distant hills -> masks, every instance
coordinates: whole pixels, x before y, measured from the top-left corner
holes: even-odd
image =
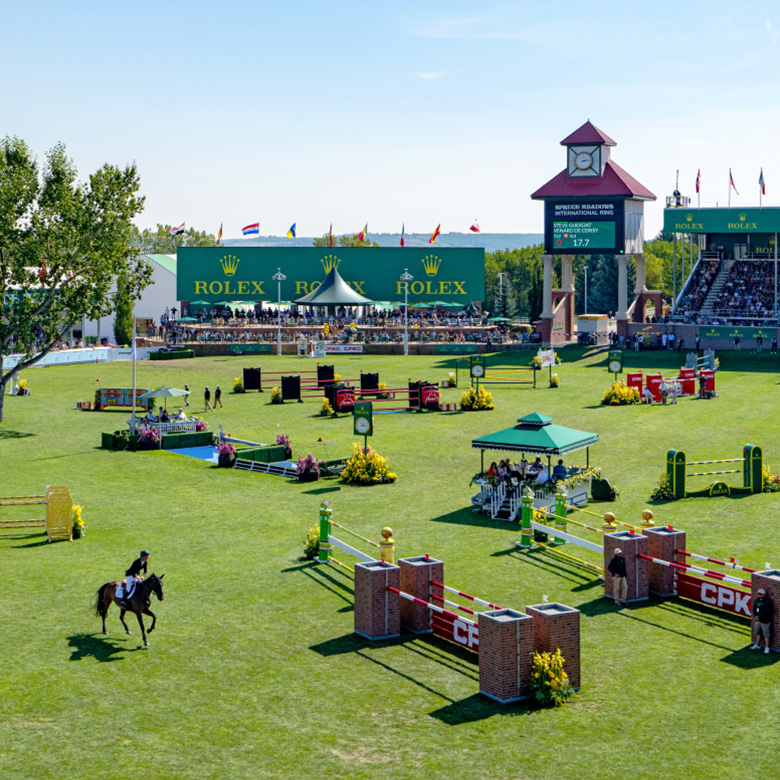
[[[484,248],[486,252],[508,249],[516,249],[542,243],[544,234],[458,233],[443,233],[436,239],[435,246],[441,248]],[[235,238],[222,240],[225,247],[308,247],[313,245],[313,237],[299,237],[291,239],[275,236],[254,236],[250,238]],[[372,242],[377,242],[382,247],[400,247],[400,234],[370,233],[369,237]],[[406,247],[426,247],[431,234],[415,234],[407,233],[404,238]]]

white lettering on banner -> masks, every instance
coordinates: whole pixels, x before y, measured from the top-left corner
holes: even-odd
[[[478,636],[478,626],[458,619],[453,620],[453,637],[456,642],[470,648],[479,645]]]
[[[751,594],[742,592],[723,586],[719,586],[712,583],[703,583],[701,586],[701,601],[723,609],[750,617],[751,616],[750,605]]]

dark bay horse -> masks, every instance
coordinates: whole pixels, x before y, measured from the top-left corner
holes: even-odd
[[[152,574],[145,580],[138,583],[132,596],[129,600],[125,599],[126,607],[122,609],[120,601],[116,596],[116,591],[122,583],[118,581],[108,582],[101,586],[97,593],[96,607],[96,615],[102,618],[103,628],[103,634],[108,634],[106,627],[106,616],[112,601],[120,608],[120,619],[128,635],[132,634],[125,622],[124,616],[127,611],[133,612],[137,616],[145,646],[149,646],[143,621],[142,615],[150,615],[153,619],[152,626],[147,630],[149,634],[155,629],[156,617],[149,607],[152,593],[154,593],[161,602],[164,598],[162,580],[164,576]]]

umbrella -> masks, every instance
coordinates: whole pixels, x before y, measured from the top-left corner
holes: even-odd
[[[178,319],[177,318],[176,322],[183,323],[196,323],[201,321],[196,318],[192,317],[182,317]]]
[[[194,300],[196,301],[191,301],[189,302],[190,306],[210,306],[212,302],[200,300]]]
[[[222,301],[218,301],[214,302],[213,306],[232,306],[232,301],[223,300]]]
[[[431,307],[431,304],[420,302],[418,303],[410,304],[409,307],[411,309],[427,309]]]
[[[503,317],[497,316],[499,317],[493,317],[488,319],[488,322],[511,322],[511,319]]]
[[[162,398],[166,399],[165,403],[165,407],[167,410],[167,398],[174,397],[180,397],[188,395],[189,391],[166,386],[162,386],[144,394],[138,398],[141,400],[145,400],[158,398]]]
[[[450,309],[462,309],[464,308],[464,304],[456,303],[443,303],[445,304],[440,304],[444,307]]]

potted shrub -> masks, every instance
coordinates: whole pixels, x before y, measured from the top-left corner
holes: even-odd
[[[161,441],[161,437],[159,431],[156,427],[143,426],[139,435],[139,449],[146,450],[159,449]]]
[[[292,458],[292,451],[289,436],[284,434],[277,434],[276,439],[276,446],[285,446],[285,458],[289,460]]]
[[[310,452],[307,456],[299,458],[298,463],[298,480],[304,482],[318,481],[320,474],[320,463]]]
[[[232,468],[235,461],[235,446],[229,442],[221,442],[218,447],[218,466],[225,468]]]

